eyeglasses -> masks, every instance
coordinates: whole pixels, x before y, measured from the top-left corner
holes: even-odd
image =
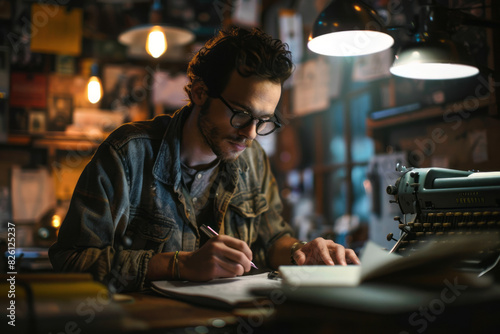
[[[281,127],[282,125],[276,115],[274,115],[275,120],[270,119],[268,120],[263,120],[259,118],[254,116],[247,112],[242,110],[236,110],[228,104],[228,102],[220,96],[218,98],[230,109],[233,114],[230,120],[230,124],[237,129],[242,129],[248,126],[255,120],[257,120],[256,133],[261,136],[269,135],[277,129]]]

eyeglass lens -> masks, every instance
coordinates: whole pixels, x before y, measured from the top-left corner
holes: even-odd
[[[242,128],[246,127],[251,124],[254,119],[251,115],[244,113],[235,113],[232,118],[231,123],[233,127],[238,128]],[[258,125],[256,131],[258,135],[264,135],[269,133],[275,130],[276,126],[274,122],[270,121],[263,122],[259,120]]]

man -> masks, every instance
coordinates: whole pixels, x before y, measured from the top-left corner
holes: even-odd
[[[250,271],[252,260],[260,269],[275,268],[282,264],[335,264],[360,263],[354,252],[330,241],[319,238],[305,244],[292,237],[292,230],[280,215],[282,205],[266,154],[255,140],[258,135],[266,135],[280,127],[275,110],[280,99],[283,82],[290,76],[293,66],[286,46],[257,29],[251,31],[236,28],[220,33],[203,47],[189,64],[188,73],[191,82],[185,87],[191,102],[171,116],[161,115],[150,121],[125,124],[110,135],[99,148],[78,181],[69,210],[60,230],[58,241],[51,248],[49,254],[55,270],[91,272],[98,280],[120,279],[124,290],[140,290],[146,288],[149,281],[163,279],[179,279],[195,281],[206,281],[214,278],[238,276]],[[200,232],[202,223],[211,227],[220,234],[212,239]]]

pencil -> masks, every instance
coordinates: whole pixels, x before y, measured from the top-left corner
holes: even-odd
[[[218,233],[209,226],[208,226],[204,224],[200,226],[200,229],[210,238],[214,238],[212,237],[218,236]],[[251,261],[251,266],[256,269],[258,269],[258,267],[252,262]]]

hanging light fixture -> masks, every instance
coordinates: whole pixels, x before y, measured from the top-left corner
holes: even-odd
[[[418,30],[415,34],[411,43],[401,48],[395,57],[394,63],[390,69],[391,73],[397,76],[414,79],[430,80],[453,79],[464,78],[473,76],[479,74],[479,69],[473,65],[471,57],[465,45],[460,44],[453,42],[450,38],[444,23],[448,21],[445,17],[446,13],[444,8],[431,5],[422,6],[419,18]]]
[[[150,24],[137,26],[120,34],[118,38],[119,42],[129,47],[129,54],[136,57],[148,57],[159,58],[166,52],[168,47],[175,47],[188,44],[194,40],[195,36],[191,31],[182,28],[165,25],[161,23],[162,13],[163,7],[160,0],[155,0],[152,6],[150,16]]]
[[[95,62],[91,66],[91,75],[87,83],[87,97],[89,101],[93,104],[95,104],[101,100],[103,93],[102,84],[98,74],[98,66]]]
[[[382,51],[391,47],[394,43],[394,39],[386,31],[383,21],[379,16],[376,11],[368,6],[360,0],[333,0],[319,15],[314,23],[310,37],[307,45],[310,50],[316,53],[329,56],[339,56],[341,57],[366,55]]]

